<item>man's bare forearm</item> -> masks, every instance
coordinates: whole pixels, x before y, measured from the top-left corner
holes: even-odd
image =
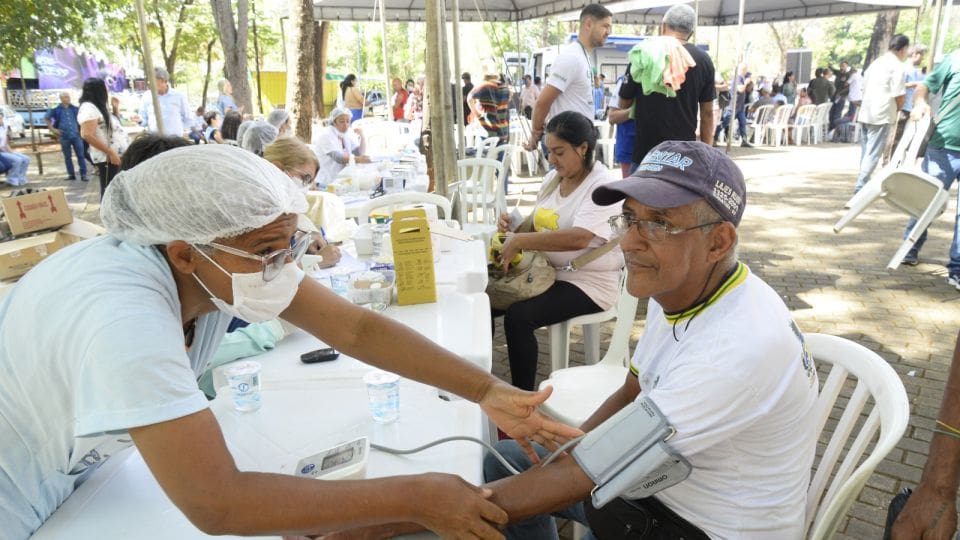
[[[588,496],[594,485],[572,457],[564,455],[545,467],[536,466],[520,474],[501,479],[484,486],[493,490],[493,495],[490,500],[508,513],[510,522],[514,522],[538,515],[564,509],[582,500]]]

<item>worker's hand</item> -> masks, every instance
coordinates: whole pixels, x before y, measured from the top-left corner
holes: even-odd
[[[559,445],[583,434],[581,430],[568,426],[545,415],[537,408],[551,396],[553,388],[548,387],[536,392],[524,391],[491,376],[491,385],[478,403],[490,419],[506,434],[517,441],[531,459],[536,463],[540,461],[530,442],[536,442],[550,450],[555,450]]]
[[[534,140],[534,138],[530,137],[527,142],[523,145],[524,150],[528,151],[532,151],[536,150],[539,140]]]
[[[927,487],[923,483],[911,494],[905,506],[896,520],[892,529],[891,540],[951,540],[956,532],[957,526],[956,490],[949,493],[937,493],[936,489]]]
[[[505,213],[501,213],[498,219],[497,226],[499,232],[506,232],[510,230],[511,221],[509,214]]]
[[[910,120],[918,121],[923,118],[924,115],[930,114],[931,109],[928,103],[924,102],[920,103],[915,103],[910,113]]]
[[[369,156],[361,155],[355,158],[356,163],[365,164],[371,163],[371,160]]]
[[[503,242],[501,249],[501,258],[500,262],[504,273],[508,272],[515,256],[521,252],[521,248],[518,239],[518,235],[514,233],[507,233],[506,238]]]
[[[410,496],[416,502],[421,514],[415,521],[445,539],[486,539],[499,540],[504,538],[496,526],[506,524],[508,516],[505,511],[488,500],[493,493],[490,489],[473,486],[456,475],[432,473],[419,476]]]
[[[109,162],[114,165],[119,166],[121,162],[120,155],[112,148],[108,150],[107,155]]]

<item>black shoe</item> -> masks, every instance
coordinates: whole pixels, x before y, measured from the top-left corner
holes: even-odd
[[[67,181],[75,181],[76,179],[76,177],[71,175],[66,178]]]
[[[89,176],[83,176],[82,175],[81,180],[85,182],[89,181]]]
[[[915,266],[919,264],[918,256],[919,256],[918,250],[914,248],[914,249],[909,250],[900,263],[909,266]]]
[[[740,146],[743,147],[747,148],[751,148],[754,146],[745,140],[742,140]]]

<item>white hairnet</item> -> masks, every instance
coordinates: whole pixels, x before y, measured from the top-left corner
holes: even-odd
[[[267,122],[275,127],[279,129],[281,125],[289,119],[290,115],[289,111],[285,109],[273,109],[269,114],[267,118]]]
[[[263,121],[259,121],[248,127],[240,141],[240,145],[243,149],[256,154],[262,156],[264,147],[275,141],[278,135],[278,129],[272,125]]]
[[[241,123],[238,128],[235,141],[241,142],[246,131],[250,127],[256,123],[256,120],[246,120]]]
[[[348,109],[344,107],[337,107],[332,110],[328,118],[332,121],[336,120],[339,116],[346,115],[352,117],[352,112]]]
[[[230,238],[269,224],[284,214],[306,212],[307,203],[298,185],[271,163],[251,153],[233,146],[208,144],[177,148],[162,153],[128,170],[120,172],[109,185],[101,204],[101,221],[109,233],[123,240],[142,245],[165,244],[175,240],[203,244],[222,238]]]

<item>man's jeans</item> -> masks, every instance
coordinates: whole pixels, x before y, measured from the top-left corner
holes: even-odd
[[[7,183],[13,186],[21,186],[26,184],[26,174],[29,164],[29,157],[23,154],[15,152],[10,153],[4,152],[0,152],[4,159],[11,164],[7,174]]]
[[[559,537],[554,519],[551,515],[543,514],[510,525],[504,528],[503,532],[508,540],[557,540]],[[495,447],[513,467],[521,472],[531,468],[533,464],[516,442],[511,440],[498,443]],[[484,478],[487,483],[510,476],[510,472],[497,460],[490,454],[486,454],[484,461]],[[585,512],[582,503],[577,503],[552,515],[576,521],[586,525],[587,521]],[[543,458],[549,454],[546,449],[538,445],[534,444],[537,453]],[[594,536],[589,531],[583,540],[595,540]]]
[[[891,126],[891,124],[879,124],[881,125],[861,123],[860,126],[860,135],[861,151],[860,168],[855,187],[855,194],[866,184],[877,165],[884,149]]]
[[[76,136],[61,136],[60,140],[61,148],[64,156],[68,177],[75,178],[75,171],[72,159],[72,151],[76,152],[81,177],[87,176],[87,167],[84,156],[84,142],[79,135]]]
[[[715,140],[720,136],[721,131],[725,134],[727,134],[730,121],[731,121],[733,114],[728,108],[725,108],[722,113],[720,123],[715,130],[714,138]],[[742,141],[746,141],[747,137],[746,129],[747,125],[746,113],[745,109],[737,112],[736,114],[738,122],[738,133]]]
[[[928,146],[922,164],[922,170],[941,181],[945,189],[949,191],[952,185],[960,176],[960,152],[946,149]],[[954,232],[950,250],[950,260],[947,267],[951,274],[960,272],[960,212],[955,218]],[[926,229],[918,239],[914,247],[916,251],[920,250],[926,240],[927,234]],[[904,234],[904,239],[916,223],[916,218],[911,217]],[[958,193],[958,203],[960,203],[960,193]]]

